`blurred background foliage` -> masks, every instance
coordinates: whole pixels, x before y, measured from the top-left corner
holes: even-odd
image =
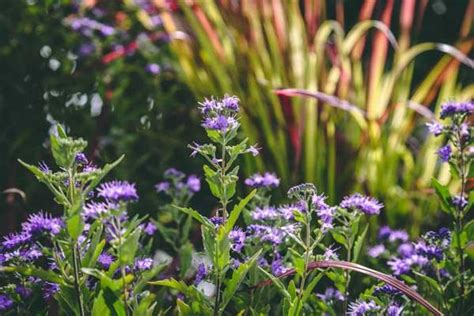
[[[102,1],[98,0],[2,0],[0,8],[0,190],[7,190],[0,201],[1,232],[12,230],[31,207],[49,209],[51,202],[47,194],[16,162],[17,157],[31,163],[52,158],[44,156],[48,132],[56,122],[63,123],[72,135],[83,137],[90,142],[88,156],[95,162],[110,161],[125,152],[126,158],[112,176],[137,182],[142,198],[136,209],[149,213],[155,212],[158,197],[153,188],[165,169],[171,166],[199,174],[198,162],[188,158],[187,144],[202,137],[195,101],[212,95],[237,94],[243,105],[242,121],[245,133],[264,149],[259,159],[245,161],[244,176],[258,170],[276,171],[283,180],[282,191],[299,181],[310,181],[336,201],[346,194],[357,190],[374,195],[386,203],[385,222],[408,227],[415,234],[422,224],[433,225],[437,205],[430,189],[431,177],[437,175],[449,182],[449,170],[439,168],[434,152],[439,141],[426,136],[424,125],[447,98],[473,99],[474,90],[472,64],[472,25],[474,1],[412,0],[350,0],[252,1],[207,0],[197,1],[145,0]],[[194,202],[207,206],[202,193]]]

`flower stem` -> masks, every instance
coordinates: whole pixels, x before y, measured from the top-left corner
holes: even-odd
[[[80,266],[79,259],[79,249],[77,243],[78,242],[74,242],[73,247],[73,259],[74,281],[74,285],[77,297],[78,297],[78,301],[80,314],[81,316],[85,316],[85,314],[83,300],[79,282],[80,275],[79,277],[79,264]]]

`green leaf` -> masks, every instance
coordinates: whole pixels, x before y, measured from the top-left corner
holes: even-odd
[[[297,296],[296,286],[294,280],[291,280],[288,285],[288,291],[290,295],[292,300],[294,300]]]
[[[271,279],[274,284],[281,293],[285,298],[287,300],[290,302],[291,302],[291,296],[287,290],[286,289],[284,285],[279,278],[276,277],[272,274],[268,272],[260,267],[257,268],[263,273],[270,279]]]
[[[368,229],[368,225],[366,225],[362,233],[358,236],[354,245],[353,260],[351,261],[356,262],[357,262],[360,254],[360,252],[364,243],[365,239]]]
[[[221,198],[222,196],[222,190],[219,176],[216,171],[212,170],[209,166],[205,165],[204,164],[203,168],[206,180],[208,184],[212,194],[217,198]]]
[[[229,233],[234,227],[242,211],[249,202],[255,195],[257,190],[253,190],[232,209],[225,225],[225,234],[229,235]]]
[[[177,302],[178,315],[186,316],[193,315],[191,307],[182,301],[183,300],[177,299],[176,304]]]
[[[3,266],[1,267],[0,268],[0,272],[16,272],[21,274],[25,276],[34,276],[39,278],[45,281],[47,281],[59,284],[63,284],[63,279],[59,277],[57,273],[52,271],[46,270],[44,270],[40,268],[32,267],[10,266]]]
[[[188,241],[181,248],[179,252],[180,264],[180,273],[181,277],[185,277],[184,276],[188,271],[188,270],[191,265],[192,257],[192,253],[194,249],[193,245]]]
[[[195,210],[191,208],[186,208],[177,206],[173,206],[177,209],[191,216],[199,222],[206,227],[211,228],[209,229],[214,229],[214,226],[211,221],[207,218],[203,216],[198,212]]]
[[[346,242],[346,240],[344,236],[338,232],[334,230],[330,230],[331,234],[335,241],[342,245],[343,245],[347,247]]]
[[[206,129],[206,132],[208,136],[213,142],[217,143],[221,143],[222,141],[222,137],[219,131],[211,129]]]
[[[74,214],[68,218],[66,222],[67,230],[70,235],[72,239],[76,241],[83,231],[84,227],[84,222],[82,217],[79,212],[75,212],[75,214]]]
[[[90,268],[95,265],[98,257],[102,251],[105,245],[105,240],[100,240],[102,236],[103,228],[102,224],[98,221],[94,222],[90,229],[87,240],[90,240],[90,244],[87,251],[82,260],[82,266]]]
[[[213,232],[214,227],[211,229],[205,226],[202,226],[201,230],[204,249],[207,256],[212,260],[214,265],[217,265],[217,262],[215,262],[215,238]]]
[[[452,211],[451,200],[451,196],[447,187],[441,184],[437,179],[433,178],[432,180],[432,184],[441,202],[441,206],[443,210],[449,213],[453,212]]]
[[[119,252],[120,256],[119,261],[124,265],[132,264],[135,258],[135,255],[138,248],[140,235],[141,235],[141,230],[139,229],[135,229],[126,239],[119,247]]]
[[[221,307],[220,306],[222,314],[226,307],[234,295],[240,285],[243,281],[248,271],[254,264],[257,259],[261,254],[261,250],[260,250],[252,256],[249,260],[239,266],[233,273],[231,278],[226,285],[226,287],[223,293]]]
[[[323,273],[319,273],[314,277],[304,290],[303,293],[302,300],[302,304],[307,301],[309,297],[313,292],[314,289],[324,274]]]
[[[474,239],[474,220],[470,220],[464,227],[464,228],[463,232],[466,234],[468,240],[471,241],[473,241]]]

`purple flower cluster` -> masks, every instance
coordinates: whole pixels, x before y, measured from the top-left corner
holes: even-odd
[[[392,230],[390,227],[386,226],[382,226],[379,231],[378,236],[379,239],[383,240],[387,240],[392,243],[396,241],[406,242],[409,238],[408,233],[404,230]]]
[[[441,109],[440,116],[443,119],[448,117],[452,117],[457,114],[462,115],[471,115],[474,111],[474,103],[471,101],[467,102],[448,102],[442,105]]]
[[[378,311],[382,308],[376,304],[373,300],[365,301],[357,300],[359,301],[353,302],[349,305],[349,309],[347,315],[354,316],[361,316],[365,315],[370,312],[376,312]]]
[[[189,197],[195,193],[199,192],[201,188],[201,181],[199,177],[193,174],[189,175],[186,180],[186,175],[182,172],[174,168],[168,168],[164,173],[164,177],[170,181],[161,181],[155,185],[155,189],[157,193],[163,192],[171,196],[187,196]]]
[[[443,125],[435,121],[427,123],[426,122],[426,126],[428,127],[429,132],[435,136],[438,136],[442,134],[444,130],[444,129]]]
[[[240,228],[239,228],[232,230],[229,234],[229,238],[231,242],[231,249],[236,252],[241,252],[242,248],[244,247],[246,239],[246,233]]]
[[[437,153],[441,161],[445,162],[449,162],[450,159],[452,155],[452,149],[450,145],[449,144],[440,148]]]
[[[82,17],[78,18],[71,18],[69,22],[70,27],[75,31],[79,32],[87,37],[93,37],[94,31],[98,31],[101,35],[106,36],[110,36],[115,33],[115,29],[110,26],[86,17]]]
[[[368,215],[378,215],[383,207],[383,204],[376,200],[375,198],[364,196],[357,193],[350,196],[346,196],[343,200],[340,205],[342,208],[355,210]]]
[[[97,262],[104,270],[108,270],[110,266],[114,261],[114,257],[111,255],[107,253],[103,252],[98,257]]]
[[[75,157],[75,163],[79,165],[87,165],[89,162],[85,154],[81,152],[82,153],[77,153]]]
[[[278,187],[280,183],[280,179],[273,173],[265,172],[263,175],[258,173],[255,174],[245,180],[245,184],[253,188],[274,188]]]
[[[138,201],[138,195],[134,184],[130,183],[126,181],[112,181],[103,184],[99,187],[98,192],[98,196],[103,198],[112,203]]]
[[[1,294],[0,295],[0,311],[3,312],[8,310],[9,309],[13,306],[13,302],[7,295]]]
[[[327,287],[329,288],[326,288],[324,293],[321,294],[317,294],[318,299],[319,298],[326,303],[328,303],[336,301],[344,301],[344,296],[341,292],[336,289],[332,287]]]
[[[388,284],[384,284],[383,286],[379,286],[375,288],[374,293],[374,295],[383,294],[391,296],[400,295],[401,293],[399,290]]]
[[[226,133],[227,131],[234,130],[238,128],[239,124],[236,116],[239,110],[239,99],[234,96],[226,96],[220,100],[212,99],[206,99],[204,102],[200,103],[201,105],[200,109],[203,116],[202,126],[207,129],[216,130],[222,133]]]
[[[88,202],[83,208],[82,216],[87,220],[88,219],[96,219],[108,213],[108,212],[111,207],[108,203],[100,202]]]
[[[429,273],[435,268],[432,264],[432,260],[439,262],[444,259],[444,251],[449,247],[451,239],[449,230],[443,228],[436,232],[429,232],[423,236],[423,238],[412,244],[404,243],[398,247],[398,257],[392,257],[388,262],[388,264],[395,275],[401,275],[410,273],[415,268],[419,268],[425,273]]]
[[[140,271],[144,271],[149,270],[153,267],[153,259],[149,258],[144,258],[142,259],[136,259],[135,262],[134,266],[136,270]]]
[[[202,264],[199,264],[195,278],[194,284],[197,285],[202,282],[205,278],[207,276],[208,272],[204,263],[200,263]]]

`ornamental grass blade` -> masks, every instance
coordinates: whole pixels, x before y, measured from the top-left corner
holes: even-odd
[[[377,279],[390,285],[400,291],[412,300],[418,303],[424,307],[434,315],[441,316],[444,314],[436,308],[413,289],[401,281],[389,275],[383,273],[355,263],[344,261],[326,260],[324,261],[313,261],[308,266],[308,270],[335,268],[340,268],[346,270],[355,271]],[[277,276],[259,283],[256,287],[262,287],[267,286],[273,283],[275,279],[281,279],[296,273],[294,267]]]

